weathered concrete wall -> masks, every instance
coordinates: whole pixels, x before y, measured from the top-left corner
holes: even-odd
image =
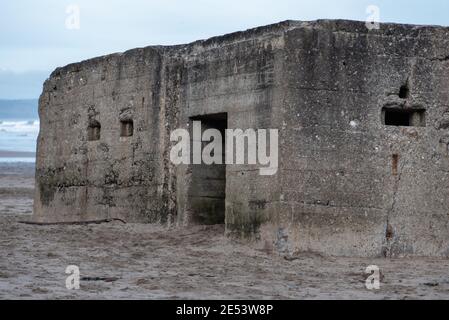
[[[180,46],[145,48],[99,58],[57,69],[45,84],[40,103],[41,129],[38,145],[35,208],[36,220],[59,221],[120,217],[133,221],[164,222],[186,224],[197,221],[192,197],[207,195],[207,188],[199,189],[194,166],[170,164],[170,133],[177,128],[189,128],[194,117],[227,113],[227,128],[276,128],[280,130],[280,167],[276,176],[260,176],[256,166],[226,165],[226,199],[225,220],[228,234],[255,239],[282,252],[291,252],[309,250],[338,255],[388,256],[407,255],[448,255],[449,123],[448,85],[449,65],[449,28],[384,24],[380,30],[369,31],[363,23],[343,21],[319,21],[315,22],[286,22]],[[418,126],[386,126],[383,108],[398,110],[418,110],[425,115],[425,123]],[[120,137],[120,119],[133,119],[134,136]],[[93,122],[102,124],[99,141],[87,141],[88,125]],[[219,185],[211,183],[212,194],[215,199]]]
[[[278,90],[282,79],[283,31],[290,25],[286,23],[209,40],[189,47],[189,51],[184,54],[185,81],[183,81],[179,120],[179,127],[187,129],[191,122],[190,118],[205,115],[227,113],[227,129],[268,128],[278,128],[281,114],[279,113],[282,93]],[[231,235],[259,238],[258,229],[261,224],[269,220],[274,208],[272,204],[277,201],[280,190],[277,184],[277,176],[264,177],[259,175],[256,165],[228,165],[226,169],[226,230]],[[184,224],[195,219],[195,210],[191,206],[190,194],[198,187],[195,183],[195,165],[181,165],[177,167],[178,221]]]
[[[449,72],[448,28],[418,27],[383,24],[380,31],[368,31],[363,23],[332,21],[309,27],[290,30],[285,34],[284,99],[281,109],[284,116],[281,133],[281,171],[282,200],[277,224],[266,233],[276,235],[273,240],[282,251],[309,250],[340,255],[387,256],[410,255],[449,255],[448,223],[449,202],[447,197],[448,177],[447,128],[440,122],[447,123]],[[385,126],[382,122],[383,107],[402,109],[426,109],[426,127],[407,127]],[[409,96],[399,99],[400,87],[408,85]]]
[[[228,128],[278,127],[272,123],[273,114],[272,109],[276,102],[272,94],[275,75],[281,76],[281,72],[275,72],[274,55],[281,48],[283,31],[289,24],[285,23],[181,46],[165,47],[150,47],[93,59],[55,70],[45,84],[40,103],[41,130],[38,143],[35,207],[35,219],[45,221],[67,221],[118,217],[133,221],[188,223],[191,219],[190,209],[192,188],[191,168],[170,164],[170,132],[178,128],[187,128],[191,117],[222,112],[228,113]],[[265,195],[258,190],[259,178],[246,166],[227,169],[227,218],[229,230],[241,230],[246,234],[253,234],[253,224],[268,217],[257,210],[267,194],[278,191],[271,181],[267,183]],[[135,134],[131,137],[120,137],[120,119],[133,119]],[[99,140],[89,141],[88,127],[92,123],[101,125]],[[228,46],[225,51],[219,45],[224,41]]]
[[[169,115],[170,101],[166,101],[165,94],[161,89],[161,82],[171,80],[161,79],[163,65],[160,50],[156,48],[145,48],[95,59],[55,70],[46,82],[40,100],[41,129],[38,141],[35,208],[35,219],[50,221],[81,220],[114,217],[121,217],[131,221],[165,221],[170,211],[166,185],[168,180],[165,158],[166,120]],[[132,137],[120,137],[120,121],[123,117],[133,119],[134,132]],[[97,141],[87,141],[88,126],[93,120],[101,124],[101,138]]]

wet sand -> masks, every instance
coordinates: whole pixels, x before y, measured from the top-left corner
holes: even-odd
[[[449,260],[424,258],[416,259],[372,259],[323,257],[312,253],[303,253],[291,262],[284,257],[224,238],[224,226],[181,228],[169,228],[152,225],[112,223],[86,226],[39,226],[20,224],[19,220],[29,219],[32,209],[33,169],[31,164],[0,164],[0,299],[203,299],[449,299]],[[365,286],[365,267],[373,264],[379,266],[383,275],[380,290],[368,291]],[[80,290],[67,290],[65,286],[66,275],[65,270],[68,265],[77,265],[81,269]]]
[[[32,213],[33,196],[34,188],[34,171],[35,167],[34,163],[4,163],[0,162],[0,217],[4,217],[6,215],[31,215]]]
[[[30,152],[14,151],[0,150],[0,158],[8,157],[9,158],[35,158],[36,155],[35,152]],[[0,162],[0,166],[1,168],[1,164]]]

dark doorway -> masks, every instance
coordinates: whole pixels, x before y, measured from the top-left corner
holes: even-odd
[[[222,164],[206,164],[201,160],[201,164],[191,164],[191,179],[188,197],[188,205],[193,222],[200,224],[212,225],[225,223],[226,176],[225,153],[225,131],[227,128],[227,113],[219,113],[194,117],[190,118],[190,122],[191,152],[193,153],[193,121],[201,121],[201,135],[208,129],[216,129],[221,132],[222,140],[221,139],[222,151],[220,155]],[[202,150],[210,141],[202,142]],[[193,163],[193,154],[190,159]]]

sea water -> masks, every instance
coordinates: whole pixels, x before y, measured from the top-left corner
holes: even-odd
[[[39,121],[36,119],[23,119],[11,120],[0,120],[0,162],[35,162],[35,157],[13,157],[5,157],[1,155],[1,151],[18,152],[36,152],[36,143],[39,130]]]

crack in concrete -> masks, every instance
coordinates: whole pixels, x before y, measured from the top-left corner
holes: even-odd
[[[390,208],[387,212],[387,216],[385,232],[385,245],[383,249],[384,257],[391,257],[392,241],[393,243],[394,237],[394,230],[392,226],[390,224],[390,217],[394,210],[397,202],[397,196],[403,172],[403,170],[407,163],[407,161],[403,161],[403,163],[398,171],[397,180],[396,178],[393,195],[392,204]]]

